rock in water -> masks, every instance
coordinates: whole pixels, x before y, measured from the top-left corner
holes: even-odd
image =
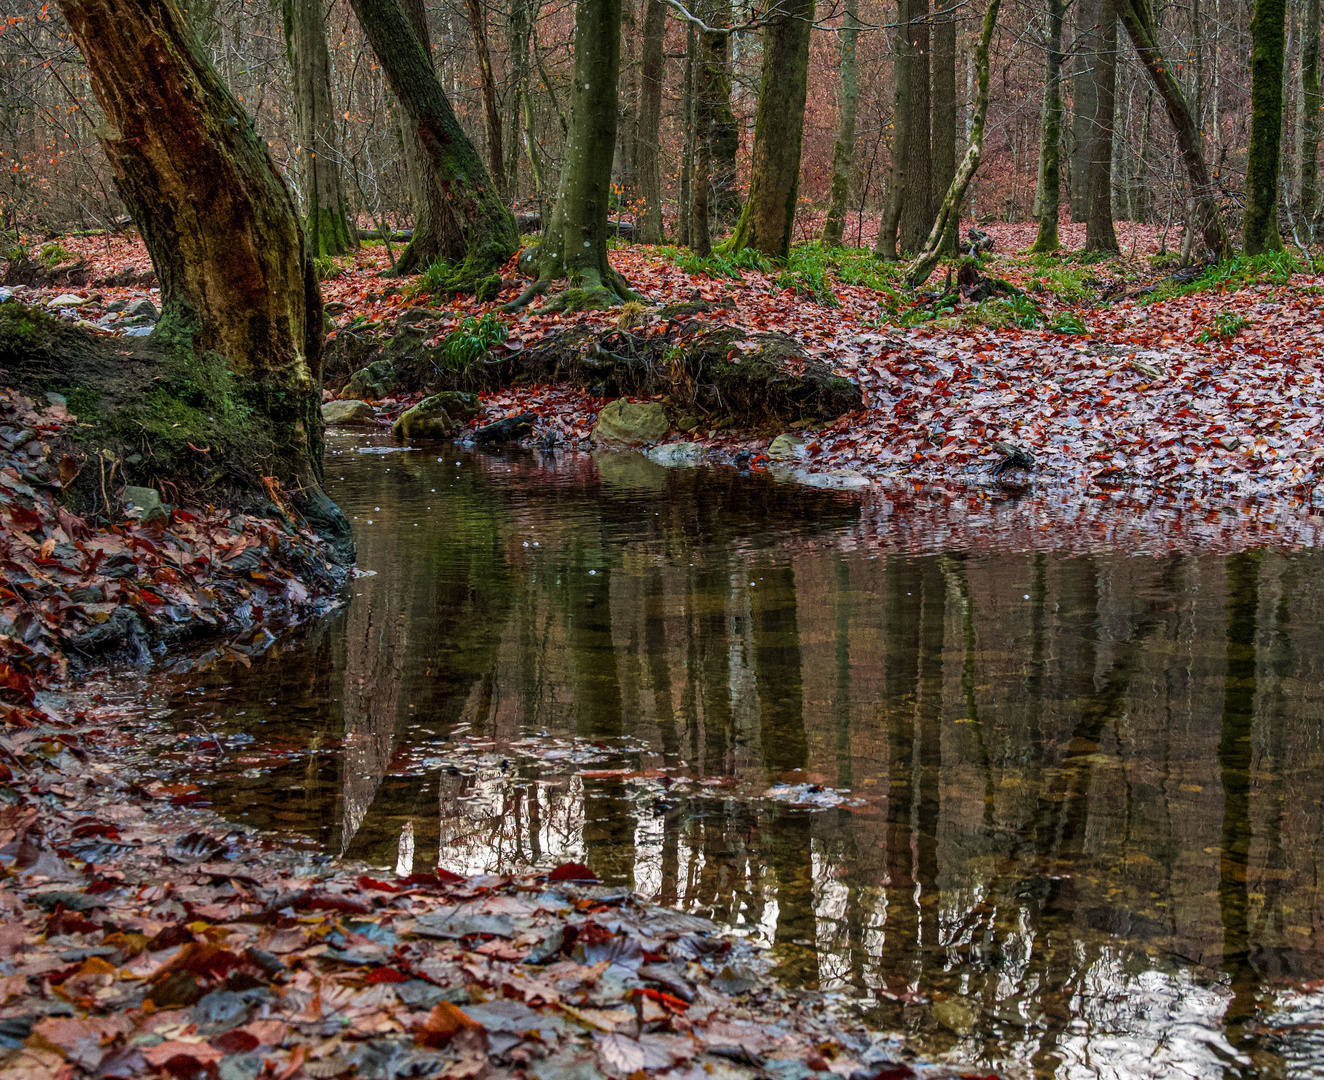
[[[351,425],[369,423],[373,420],[375,415],[371,406],[362,400],[333,400],[322,405],[322,413],[324,421],[327,425]]]
[[[803,437],[789,433],[783,433],[772,440],[768,447],[767,454],[770,459],[779,461],[790,460],[804,459],[807,442]]]
[[[593,442],[629,446],[638,446],[657,443],[667,435],[670,425],[663,406],[656,402],[629,402],[622,399],[610,403],[601,410],[591,436]]]
[[[445,408],[443,399],[448,395],[435,395],[420,402],[403,413],[392,426],[392,435],[399,440],[428,440],[445,439],[453,437],[460,425]]]
[[[532,432],[534,422],[538,419],[535,412],[526,412],[518,415],[504,418],[473,431],[472,439],[479,444],[498,444],[514,442]]]

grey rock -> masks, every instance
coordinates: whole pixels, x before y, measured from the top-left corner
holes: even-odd
[[[140,522],[148,524],[168,518],[160,494],[154,489],[146,487],[126,486],[121,496],[130,510],[131,516],[137,517]]]
[[[658,402],[628,402],[622,398],[610,403],[600,412],[591,436],[593,442],[632,446],[638,446],[656,443],[664,439],[670,427],[664,407]]]
[[[699,444],[692,442],[666,443],[653,447],[646,453],[649,458],[660,465],[676,467],[687,467],[699,464],[704,459],[704,450]]]
[[[324,422],[328,425],[353,425],[373,422],[375,414],[371,406],[362,400],[335,400],[322,404],[322,414]]]
[[[145,318],[154,322],[159,319],[159,311],[149,298],[142,298],[127,309],[128,314],[137,318]]]
[[[51,309],[80,307],[87,303],[87,299],[70,293],[66,293],[55,297],[46,303],[46,307]]]
[[[804,458],[807,441],[801,436],[789,433],[783,433],[774,438],[767,449],[768,457],[774,460],[799,460]]]
[[[389,361],[379,360],[351,374],[346,390],[351,397],[367,401],[377,400],[389,396],[396,386],[396,379],[393,366]]]
[[[131,337],[147,337],[154,331],[154,326],[131,326],[126,328],[123,332],[122,336]]]
[[[47,392],[44,396],[49,405],[67,408],[68,404],[67,398],[63,395],[55,392]]]

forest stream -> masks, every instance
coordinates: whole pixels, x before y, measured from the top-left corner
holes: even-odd
[[[467,875],[584,861],[606,882],[710,918],[772,951],[780,978],[793,986],[858,996],[871,1023],[906,1032],[912,1047],[1025,1077],[1324,1076],[1324,968],[1320,866],[1324,845],[1324,560],[1317,551],[1150,555],[1003,550],[884,554],[862,529],[859,497],[710,468],[663,468],[638,455],[480,453],[456,447],[396,450],[378,435],[333,435],[327,449],[327,489],[354,524],[360,571],[350,604],[251,661],[163,677],[170,722],[187,738],[211,732],[225,749],[214,771],[196,778],[221,816],[321,855],[395,867],[403,828],[412,822],[416,867],[440,866]]]

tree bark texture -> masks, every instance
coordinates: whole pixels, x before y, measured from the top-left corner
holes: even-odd
[[[298,142],[298,162],[305,213],[304,226],[306,239],[312,255],[340,255],[357,246],[357,237],[341,184],[336,143],[335,114],[322,0],[284,0],[282,7],[285,35],[292,78]]]
[[[639,207],[636,234],[642,243],[659,244],[663,239],[661,196],[661,179],[659,153],[661,137],[661,111],[664,76],[664,43],[666,27],[666,4],[661,0],[646,0],[641,57],[639,122],[635,168],[637,178]]]
[[[897,0],[897,26],[894,44],[894,85],[892,133],[890,143],[890,170],[886,200],[880,217],[879,228],[874,247],[874,256],[889,261],[894,261],[898,258],[897,239],[902,203],[901,179],[908,164],[905,156],[909,148],[909,141],[903,134],[910,126],[910,97],[908,88],[913,80],[913,58],[909,43],[908,25],[911,0]]]
[[[1114,228],[1112,210],[1112,171],[1116,96],[1115,91],[1117,63],[1117,19],[1113,0],[1099,0],[1098,9],[1100,18],[1095,82],[1096,96],[1096,120],[1089,160],[1089,176],[1085,250],[1114,253],[1119,250]]]
[[[859,21],[859,0],[846,0],[844,17],[839,37],[840,56],[839,61],[840,95],[838,129],[833,152],[831,198],[821,241],[828,246],[841,246],[854,153],[856,124],[859,94],[857,48]]]
[[[792,239],[797,205],[808,72],[808,57],[814,0],[786,0],[764,30],[761,90],[757,109],[748,197],[731,239],[723,247],[734,252],[749,246],[781,261],[787,257]]]
[[[989,55],[1001,0],[991,0],[986,10],[980,37],[973,59],[977,83],[966,150],[939,208],[931,231],[919,256],[910,270],[909,279],[912,287],[918,287],[928,279],[948,248],[948,236],[954,234],[959,223],[960,206],[981,161],[989,96]]]
[[[1091,164],[1097,123],[1098,99],[1099,40],[1102,0],[1077,0],[1075,39],[1076,58],[1072,79],[1072,100],[1071,149],[1068,181],[1070,214],[1072,222],[1086,222],[1088,217]]]
[[[319,287],[291,194],[243,108],[218,77],[174,0],[60,0],[59,7],[88,66],[93,90],[106,119],[99,135],[122,197],[142,235],[160,284],[163,314],[154,338],[189,355],[216,354],[234,371],[245,398],[270,428],[273,459],[259,464],[265,474],[276,476],[308,510],[318,510],[322,525],[343,519],[321,492],[322,421],[320,411],[323,317]]]
[[[1252,46],[1251,75],[1251,129],[1247,163],[1245,208],[1243,220],[1244,248],[1249,255],[1282,248],[1278,225],[1278,184],[1283,114],[1283,81],[1286,9],[1285,0],[1256,0],[1251,26]]]
[[[496,81],[488,45],[485,13],[479,0],[466,0],[466,11],[477,58],[484,111],[489,170],[503,199],[507,194],[501,117],[497,101]]]
[[[693,23],[686,23],[686,50],[683,69],[681,103],[683,126],[677,213],[677,241],[685,247],[692,243],[692,200],[695,153],[696,114],[695,91],[698,38],[697,29]]]
[[[568,288],[550,299],[543,310],[574,309],[611,304],[633,296],[623,278],[609,265],[607,247],[612,172],[618,123],[618,87],[621,23],[621,0],[580,0],[577,6],[574,45],[574,78],[566,155],[554,210],[536,249],[529,253],[527,267],[535,272],[536,282],[509,307],[513,309],[548,291],[550,283],[565,280]]]
[[[950,9],[955,6],[956,0],[938,0],[932,34],[932,197],[935,204],[946,193],[955,174],[957,162],[956,40],[956,23]],[[951,254],[956,254],[956,230],[951,233]]]
[[[1319,207],[1318,194],[1318,147],[1321,131],[1321,107],[1324,103],[1321,97],[1319,74],[1320,30],[1320,0],[1306,0],[1306,5],[1301,48],[1302,93],[1302,150],[1300,168],[1301,209],[1306,238],[1313,242],[1320,234],[1316,221]]]
[[[1055,251],[1060,247],[1058,232],[1060,208],[1061,180],[1062,99],[1061,95],[1062,41],[1066,6],[1064,0],[1049,0],[1049,38],[1046,49],[1044,93],[1040,155],[1036,201],[1038,232],[1032,251],[1038,253]]]
[[[711,156],[711,187],[710,206],[712,219],[726,226],[736,221],[741,211],[738,176],[739,124],[731,104],[732,75],[730,53],[730,32],[723,29],[732,23],[732,5],[730,0],[712,0],[709,7],[710,17],[707,22],[715,31],[701,35],[700,52],[709,70],[706,76],[710,81],[706,100],[709,113],[708,133]]]
[[[909,101],[906,130],[897,132],[906,143],[904,155],[906,166],[897,189],[901,201],[899,221],[899,244],[902,254],[917,253],[923,246],[933,224],[933,160],[930,128],[931,110],[930,81],[930,29],[928,0],[909,0],[909,15],[905,29],[907,48],[911,55],[910,80],[905,88]]]
[[[1198,227],[1202,239],[1215,256],[1222,259],[1228,252],[1228,244],[1217,201],[1217,194],[1204,158],[1200,133],[1171,67],[1159,47],[1157,25],[1147,0],[1116,0],[1117,13],[1165,106],[1187,172],[1189,192],[1195,206],[1195,221],[1189,222],[1187,228]]]
[[[463,131],[438,80],[422,43],[394,0],[351,0],[352,6],[419,143],[424,159],[424,175],[439,191],[440,201],[431,207],[440,219],[430,222],[430,237],[420,237],[418,230],[401,260],[401,273],[424,266],[427,256],[458,264],[449,281],[449,288],[491,296],[499,286],[499,269],[519,245],[514,220],[477,151]]]

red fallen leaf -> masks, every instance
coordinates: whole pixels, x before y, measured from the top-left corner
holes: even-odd
[[[205,1043],[191,1043],[175,1040],[170,1040],[142,1051],[143,1059],[155,1069],[162,1069],[174,1076],[182,1078],[193,1077],[201,1070],[214,1074],[218,1064],[225,1056],[224,1052]]]
[[[111,890],[116,886],[116,882],[109,879],[102,878],[92,882],[83,890],[90,895],[98,895]]]
[[[583,863],[568,862],[557,867],[548,874],[548,882],[573,881],[597,881],[598,879],[595,873]]]
[[[412,886],[437,887],[465,883],[468,879],[439,867],[435,873],[422,873],[412,874],[399,880],[400,886]]]
[[[55,911],[47,920],[45,931],[48,938],[56,935],[72,933],[90,933],[99,931],[104,928],[77,913],[67,910],[63,903],[58,903]]]
[[[211,1046],[227,1054],[239,1054],[246,1053],[257,1048],[262,1043],[255,1035],[241,1028],[237,1028],[210,1039]]]
[[[362,889],[380,891],[391,893],[397,893],[401,891],[400,887],[394,884],[373,878],[367,875],[362,875],[357,879],[356,884]]]
[[[42,523],[41,517],[34,511],[18,505],[10,506],[9,513],[15,527],[19,531],[25,531],[39,527]]]
[[[158,951],[193,942],[194,938],[193,933],[180,923],[165,927],[150,940],[147,947],[150,951]]]
[[[415,1030],[415,1045],[436,1049],[446,1046],[459,1034],[469,1031],[480,1033],[484,1032],[484,1027],[451,1002],[442,1002],[435,1006],[422,1026]]]
[[[182,946],[179,953],[150,976],[148,982],[157,983],[182,970],[196,976],[219,980],[242,963],[241,958],[234,953],[215,944],[190,942]]]
[[[369,985],[397,983],[410,981],[411,977],[394,968],[385,967],[375,969],[367,975],[364,981]]]
[[[673,1012],[685,1012],[689,1006],[684,1000],[670,994],[652,989],[642,988],[636,988],[631,992],[636,996],[641,996],[657,1002]]]

